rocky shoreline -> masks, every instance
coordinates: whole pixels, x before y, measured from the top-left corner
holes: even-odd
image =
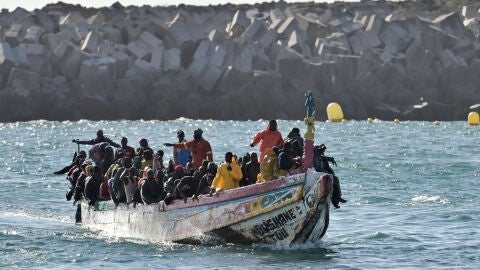
[[[469,111],[477,109],[480,102],[480,43],[479,2],[471,1],[465,6],[442,5],[433,0],[399,2],[371,1],[326,4],[273,2],[253,5],[189,6],[182,5],[165,7],[137,6],[124,7],[118,3],[108,7],[96,9],[59,3],[31,11],[19,8],[12,11],[2,10],[0,16],[0,121],[7,122],[42,119],[53,120],[174,119],[180,117],[199,119],[301,119],[303,114],[304,91],[313,90],[318,108],[325,108],[329,102],[338,102],[342,107],[346,118],[363,120],[369,117],[387,120],[397,118],[403,120],[464,120]],[[317,114],[320,121],[327,118],[323,111]]]

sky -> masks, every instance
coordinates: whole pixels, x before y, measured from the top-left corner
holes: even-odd
[[[247,3],[251,4],[259,2],[270,2],[273,0],[160,0],[118,0],[124,6],[135,5],[139,6],[144,5],[158,6],[159,5],[177,5],[182,3],[186,4],[195,5],[223,4],[230,3],[234,4]],[[12,11],[19,6],[27,10],[31,11],[37,8],[41,8],[50,3],[56,3],[60,0],[51,1],[53,0],[23,0],[19,1],[7,0],[0,0],[0,8],[6,8]],[[86,0],[82,1],[76,0],[64,0],[61,2],[72,4],[79,4],[86,7],[107,7],[118,1],[114,0]],[[313,2],[334,2],[334,0],[316,0]],[[302,2],[302,0],[292,1],[287,0],[286,2]],[[303,0],[303,2],[310,2],[313,0]],[[347,0],[347,1],[343,0],[345,2],[350,2]]]

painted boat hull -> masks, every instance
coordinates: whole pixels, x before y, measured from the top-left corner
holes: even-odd
[[[88,229],[101,231],[108,236],[137,239],[158,242],[167,241],[185,243],[201,243],[206,239],[213,237],[231,243],[251,244],[258,243],[287,245],[318,241],[325,233],[329,224],[329,211],[331,196],[332,177],[327,174],[319,173],[309,168],[308,173],[300,173],[264,183],[226,191],[212,196],[201,196],[195,201],[190,200],[186,203],[182,200],[175,200],[168,206],[163,203],[148,205],[120,205],[116,207],[111,201],[99,202],[93,207],[83,201],[81,206],[82,225]]]

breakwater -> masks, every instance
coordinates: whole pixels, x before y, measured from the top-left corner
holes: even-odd
[[[252,5],[231,5],[196,7],[183,5],[166,7],[132,6],[125,7],[117,3],[109,7],[96,9],[59,3],[31,11],[19,8],[12,11],[2,10],[0,19],[0,121],[104,119],[174,119],[180,117],[207,119],[300,119],[305,111],[297,105],[303,103],[305,90],[313,90],[319,109],[334,101],[340,103],[347,119],[374,117],[382,119],[441,120],[464,120],[469,111],[480,103],[480,43],[479,4],[474,2],[469,5],[449,8],[423,2],[413,3],[397,3],[382,1],[363,1],[348,3],[339,2],[331,4],[274,2]],[[322,111],[317,119],[326,119]]]

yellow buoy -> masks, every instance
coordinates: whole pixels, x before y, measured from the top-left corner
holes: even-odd
[[[436,120],[434,123],[434,125],[440,125],[440,121]]]
[[[475,112],[470,112],[468,115],[468,124],[471,125],[478,125],[480,124],[480,120],[479,113]]]
[[[396,124],[400,123],[400,120],[396,118],[395,120],[394,118],[394,123],[396,123]]]
[[[345,118],[344,117],[343,112],[340,105],[337,103],[333,102],[328,105],[326,109],[327,113],[328,119],[333,122],[338,122]]]
[[[373,119],[371,118],[367,118],[367,120],[369,123],[373,122]]]

